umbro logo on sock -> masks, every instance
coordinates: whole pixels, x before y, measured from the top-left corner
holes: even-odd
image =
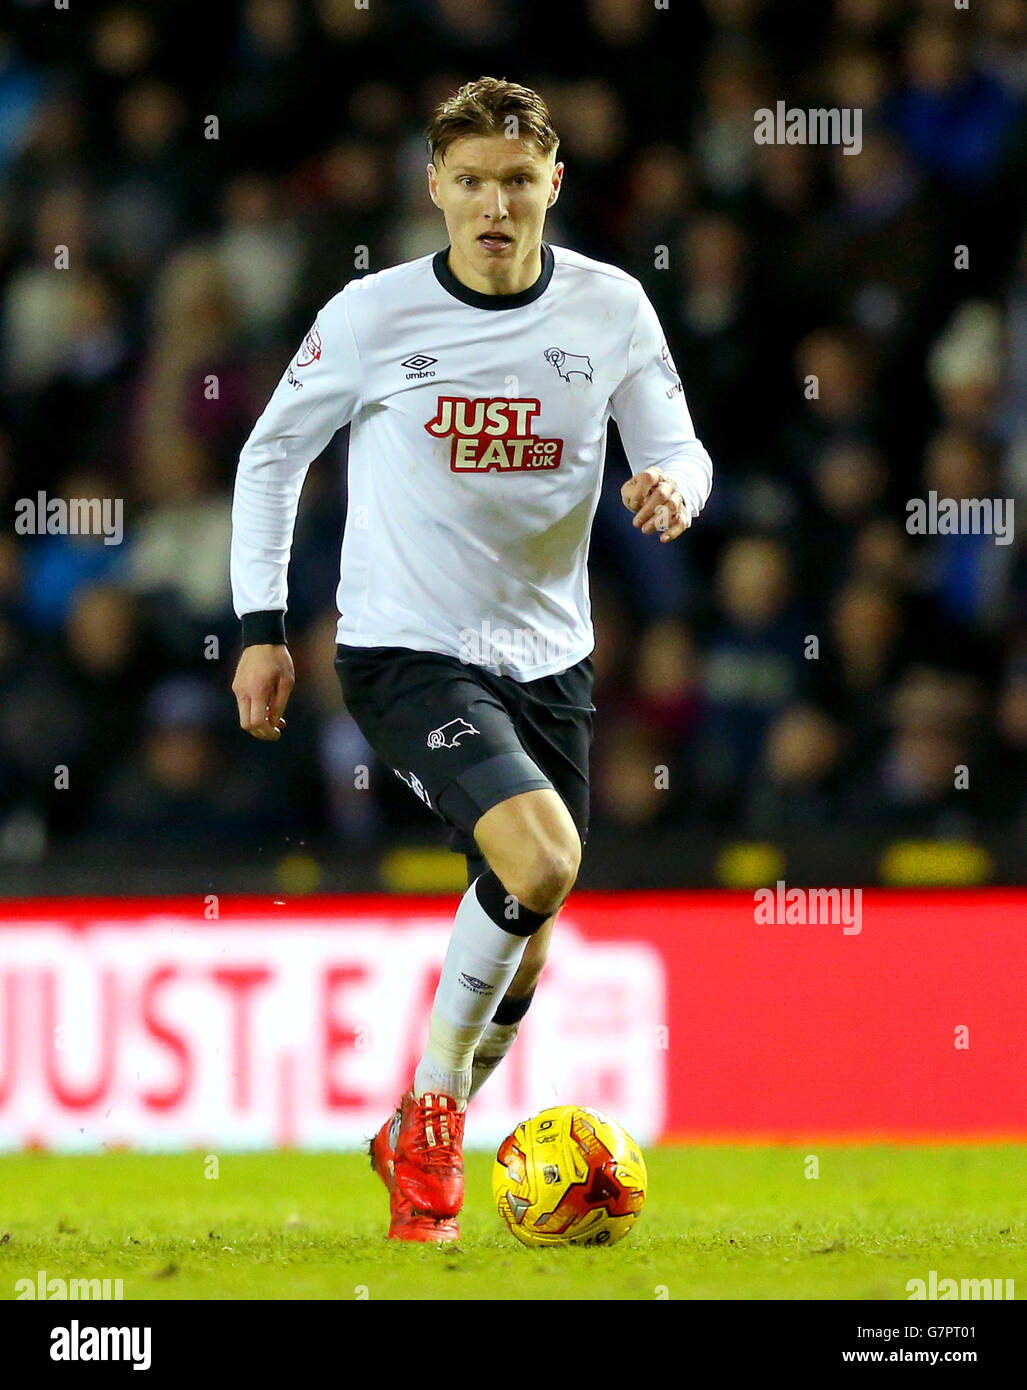
[[[462,972],[459,977],[462,984],[474,993],[484,995],[493,993],[495,987],[488,983],[466,973]]]

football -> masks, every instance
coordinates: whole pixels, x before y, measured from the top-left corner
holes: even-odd
[[[643,1207],[647,1189],[647,1173],[640,1147],[621,1125],[603,1113],[586,1107],[569,1105],[547,1109],[520,1124],[500,1145],[493,1171],[493,1193],[501,1219],[516,1238],[527,1246],[576,1245],[598,1246],[615,1244],[633,1227]]]

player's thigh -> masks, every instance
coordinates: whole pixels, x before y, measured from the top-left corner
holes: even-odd
[[[557,897],[560,902],[573,885],[581,861],[581,840],[573,819],[560,795],[551,787],[519,793],[496,804],[477,821],[474,827],[474,837],[488,863],[509,893],[530,906],[531,898]]]
[[[355,650],[339,647],[336,663],[347,707],[377,756],[400,777],[441,820],[451,827],[463,851],[474,847],[473,828],[493,807],[524,792],[552,788],[551,781],[526,752],[517,735],[509,709],[476,669],[444,655],[395,649]]]
[[[525,685],[517,719],[517,733],[524,747],[536,763],[543,768],[568,810],[583,844],[587,841],[590,804],[589,773],[595,709],[591,699],[593,672],[591,659],[587,658],[567,671]]]

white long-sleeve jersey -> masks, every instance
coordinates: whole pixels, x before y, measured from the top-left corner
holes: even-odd
[[[616,419],[632,474],[655,464],[674,480],[693,518],[701,512],[712,486],[712,462],[696,435],[657,314],[638,280],[613,266],[543,242],[541,275],[534,285],[518,294],[493,296],[470,290],[451,273],[445,250],[351,281],[324,306],[241,451],[234,492],[231,576],[235,613],[268,632],[267,617],[287,609],[287,574],[298,502],[307,470],[340,427],[350,422],[348,509],[341,551],[338,642],[354,646],[396,646],[448,654],[523,682],[564,670],[591,653],[594,643],[587,575],[588,542],[601,488],[608,419]]]

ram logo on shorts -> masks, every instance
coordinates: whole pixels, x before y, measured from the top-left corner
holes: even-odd
[[[430,732],[427,737],[427,746],[431,749],[449,748],[458,746],[459,739],[464,735],[481,733],[465,720],[461,718],[457,718]]]

